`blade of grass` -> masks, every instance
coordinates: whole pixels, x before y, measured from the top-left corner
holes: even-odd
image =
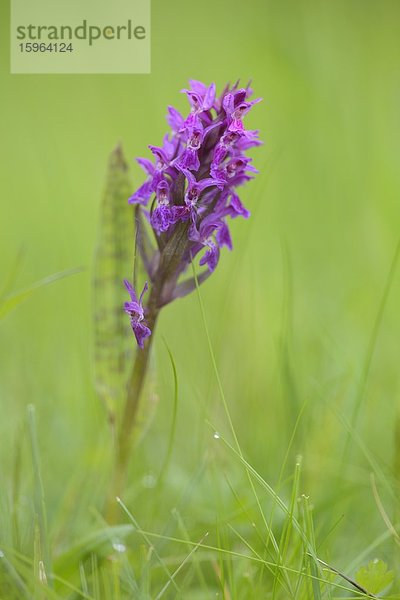
[[[172,511],[172,514],[178,523],[178,527],[185,540],[190,541],[189,533],[186,527],[183,519],[178,509],[174,508]],[[195,556],[194,561],[194,565],[199,581],[201,582],[204,589],[207,589],[208,585],[202,570],[201,565]]]
[[[40,528],[37,516],[35,520],[34,547],[33,574],[34,586],[34,595],[37,600],[46,600],[45,588],[47,587],[47,576],[42,557],[41,538]]]
[[[29,600],[33,600],[33,598],[23,579],[21,577],[13,565],[8,559],[5,555],[3,551],[0,550],[0,564],[3,568],[7,574],[10,581],[14,584],[16,589],[21,596],[21,600],[24,598]]]
[[[208,531],[196,545],[195,545],[190,552],[178,567],[172,574],[170,579],[166,583],[162,589],[155,598],[155,600],[159,600],[164,594],[167,590],[169,586],[174,580],[175,578],[185,565],[190,559],[191,557],[201,545],[208,535]]]
[[[225,599],[227,595],[226,592],[227,582],[226,584],[225,569],[225,560],[223,560],[221,555],[219,552],[217,555],[217,561],[213,565],[216,576],[221,593],[222,597]],[[221,530],[219,522],[217,516],[216,527],[216,534],[217,544],[219,548],[227,548],[226,544],[222,541],[221,536]]]
[[[289,507],[289,513],[287,516],[286,521],[282,533],[279,545],[281,549],[282,564],[285,562],[293,528],[293,520],[295,508],[298,496],[301,470],[301,458],[299,457],[295,467],[294,479],[292,487],[292,492]],[[275,574],[272,595],[272,600],[276,598],[279,571],[277,570]],[[273,508],[275,508],[275,502]]]
[[[342,578],[349,583],[358,591],[369,598],[378,598],[369,592],[365,588],[349,577],[320,559],[318,559],[318,562],[325,567]]]
[[[200,288],[193,260],[191,261],[193,273],[196,283],[196,287],[199,304],[208,347],[213,369],[224,410],[237,451],[240,457],[243,457],[242,451],[240,445],[233,423],[219,373],[213,348],[207,322],[204,306],[200,292]],[[266,547],[270,539],[278,557],[279,555],[279,547],[263,511],[261,503],[256,491],[253,481],[249,473],[246,468],[247,477],[254,496],[267,533]],[[288,585],[290,589],[290,581],[287,580]]]
[[[268,571],[279,580],[280,566],[278,563],[275,570],[271,567],[271,563],[266,562],[264,559],[251,545],[232,525],[228,524],[228,526],[231,530],[246,547],[253,553],[255,557],[259,559]],[[285,593],[291,594],[291,591],[286,588]],[[285,580],[281,583],[285,586]]]
[[[79,564],[79,569],[81,584],[83,594],[88,595],[89,591],[88,590],[87,578],[86,577],[85,568],[83,563],[82,560]]]
[[[91,575],[93,592],[93,596],[94,600],[101,600],[100,595],[100,589],[99,572],[97,556],[96,554],[91,554]]]
[[[237,502],[241,508],[242,512],[246,515],[248,521],[251,525],[257,536],[261,544],[265,547],[265,541],[256,525],[256,523],[252,522],[248,511],[242,502],[239,496],[228,479],[226,478],[229,486]],[[260,572],[259,583],[261,583],[262,577],[263,572],[266,567],[270,572],[274,576],[274,571],[267,565],[262,564]],[[264,559],[267,553],[272,559],[272,552],[269,551],[269,549],[264,547]],[[252,547],[248,547],[255,553],[255,555],[262,559],[261,555],[259,555]],[[247,541],[243,543],[247,545]],[[227,526],[230,526],[229,522]]]
[[[19,270],[21,266],[22,260],[24,253],[24,248],[20,247],[13,265],[11,267],[7,275],[1,291],[0,292],[0,299],[1,299],[8,295],[11,290],[13,286],[14,281]]]
[[[380,514],[387,528],[393,537],[394,540],[397,545],[400,546],[400,537],[394,526],[391,521],[385,509],[379,494],[376,483],[374,474],[372,472],[370,475],[371,485],[373,493],[374,499]]]
[[[8,313],[30,297],[34,292],[41,288],[66,277],[76,274],[83,271],[83,267],[79,267],[60,272],[46,277],[38,281],[22,291],[7,295],[7,296],[0,298],[0,320],[5,317]]]
[[[121,507],[132,523],[135,529],[135,531],[140,532],[144,540],[150,549],[151,548],[154,555],[166,574],[169,579],[172,577],[170,571],[147,535],[142,533],[142,531],[137,521],[124,503],[120,498],[115,499]],[[172,582],[177,592],[180,592],[174,581]]]
[[[342,413],[340,413],[334,409],[334,413],[347,430],[349,434],[356,443],[365,457],[374,473],[376,474],[388,493],[397,504],[399,499],[384,473],[379,464],[367,447],[359,434]]]
[[[277,564],[269,561],[235,551],[204,544],[170,536],[167,536],[144,530],[137,530],[137,533],[158,539],[162,539],[168,541],[183,544],[189,544],[203,549],[222,553],[229,556],[248,560],[260,564],[264,563],[273,568],[277,568]],[[330,585],[336,589],[358,594],[365,598],[365,594],[362,593],[337,583],[326,580],[321,577],[317,577],[319,582],[325,584]],[[316,578],[314,576],[308,573],[302,573],[300,570],[282,565],[280,568],[290,573],[297,575],[303,575],[310,579]]]
[[[224,444],[243,465],[251,477],[255,479],[263,489],[265,489],[268,493],[275,501],[277,505],[285,515],[290,515],[289,509],[277,493],[273,489],[263,478],[244,458],[221,434],[219,437]],[[292,517],[293,526],[306,546],[310,554],[316,558],[312,545],[309,542],[305,531],[298,520],[294,517]]]
[[[110,540],[119,539],[123,539],[132,533],[134,530],[133,526],[129,524],[123,524],[110,527],[109,526],[97,531],[91,532],[75,544],[59,555],[55,561],[55,571],[62,574],[64,578],[70,577],[75,570],[75,566],[84,559],[93,554],[102,556],[108,553],[110,549]]]
[[[164,338],[164,343],[166,347],[170,361],[173,375],[174,384],[174,388],[173,405],[171,426],[166,454],[160,470],[160,473],[158,481],[158,485],[161,487],[164,480],[165,475],[168,469],[173,449],[175,438],[177,417],[178,401],[178,381],[176,365],[171,351]]]
[[[359,413],[363,402],[365,398],[372,360],[374,355],[376,345],[382,322],[385,309],[394,279],[398,262],[400,255],[400,238],[394,253],[389,271],[373,325],[365,356],[352,412],[350,419],[350,424],[352,429],[356,428]],[[344,449],[342,463],[344,469],[348,462],[349,445],[351,438],[350,434],[348,433]]]
[[[22,449],[22,444],[23,436],[17,434],[14,447],[14,455],[12,479],[11,499],[11,515],[13,534],[13,539],[14,547],[18,549],[20,545],[20,530],[18,516],[18,508],[20,495],[21,479]]]
[[[38,544],[40,548],[40,558],[43,562],[45,570],[48,574],[52,572],[51,564],[49,543],[48,538],[48,533],[46,509],[44,489],[42,477],[40,456],[37,437],[37,430],[36,426],[35,409],[31,403],[27,408],[28,418],[28,426],[31,445],[32,458],[34,475],[34,494],[35,512],[37,516],[38,532]],[[51,579],[49,582],[51,586]]]
[[[302,495],[302,502],[303,516],[307,533],[308,539],[314,551],[314,555],[310,555],[305,547],[305,555],[307,553],[310,570],[313,577],[311,581],[314,600],[322,600],[322,594],[319,579],[319,568],[317,560],[315,557],[315,538],[313,520],[308,496]]]

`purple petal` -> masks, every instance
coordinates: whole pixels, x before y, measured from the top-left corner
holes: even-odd
[[[143,288],[142,292],[140,296],[139,301],[140,306],[142,306],[142,300],[144,295],[148,290],[148,282],[146,281]]]
[[[201,146],[203,139],[203,128],[201,127],[192,127],[194,128],[190,128],[188,132],[188,136],[187,147],[194,150],[198,150]]]
[[[220,218],[216,215],[210,213],[201,223],[199,229],[199,235],[198,239],[203,241],[209,238],[215,230],[216,230],[220,227],[222,222]],[[191,239],[196,239],[195,237]]]
[[[151,213],[151,224],[154,229],[159,233],[167,231],[173,222],[174,222],[172,210],[168,205],[160,205]]]
[[[158,201],[162,203],[165,203],[169,201],[170,191],[170,187],[167,181],[165,180],[161,180],[158,184],[156,190],[156,196]]]
[[[213,161],[212,160],[212,165],[216,166],[220,164],[225,158],[227,154],[227,150],[226,147],[222,146],[223,145],[218,144],[214,152]]]
[[[143,318],[142,312],[143,313],[141,306],[136,302],[134,301],[130,301],[132,302],[125,302],[124,305],[124,309],[127,314],[131,317],[131,321],[134,317],[136,321],[142,318]]]
[[[235,119],[241,119],[247,114],[254,104],[255,104],[261,101],[261,98],[260,98],[250,102],[242,102],[238,105],[235,104],[235,109],[233,113],[232,112],[232,117]]]
[[[236,107],[240,104],[245,101],[245,100],[248,95],[248,90],[243,88],[242,88],[238,90],[237,90],[234,95],[234,106]]]
[[[228,131],[231,132],[235,133],[239,135],[244,135],[244,127],[243,122],[239,119],[233,119],[231,123],[228,128]]]
[[[128,203],[133,204],[139,204],[146,205],[148,202],[153,192],[153,183],[150,179],[141,186],[138,189],[128,200]]]
[[[199,262],[200,266],[207,265],[210,271],[213,272],[218,264],[219,256],[219,250],[216,244],[210,242],[207,250]]]
[[[203,108],[204,110],[208,110],[213,106],[215,99],[216,92],[216,88],[215,83],[212,83],[207,89],[203,102]]]
[[[216,234],[216,238],[217,242],[220,247],[226,246],[229,250],[232,250],[232,242],[228,226],[227,227],[226,223],[222,222],[221,226],[218,229]]]
[[[247,219],[250,215],[250,213],[244,206],[241,202],[239,196],[233,192],[231,195],[231,199],[230,203],[227,208],[228,214],[233,218],[238,217],[236,216],[241,216]]]
[[[140,157],[136,159],[136,160],[141,167],[148,175],[153,176],[154,174],[155,169],[154,165],[152,161],[146,158],[140,158]]]
[[[175,155],[181,143],[180,136],[174,135],[170,137],[167,133],[163,139],[162,149],[164,152],[164,156],[167,162],[170,162]]]
[[[186,148],[176,163],[177,166],[181,167],[181,169],[197,171],[200,167],[200,163],[197,150],[194,150],[190,148]]]
[[[201,95],[197,93],[190,90],[182,90],[182,92],[186,93],[193,110],[196,111],[201,110],[202,104],[202,99]]]
[[[184,122],[183,126],[180,131],[183,131],[188,129],[197,128],[201,128],[202,124],[200,119],[197,113],[193,112],[192,111]]]
[[[222,103],[224,111],[229,116],[231,115],[234,109],[234,98],[232,94],[228,92],[223,99],[223,103]]]
[[[197,183],[197,187],[199,191],[200,192],[207,188],[208,187],[215,186],[222,190],[223,189],[225,185],[225,181],[220,179],[210,178],[204,178]]]
[[[184,119],[180,113],[173,107],[169,105],[168,110],[168,114],[167,119],[168,123],[173,131],[178,132],[180,131],[184,124]]]
[[[189,82],[192,91],[200,95],[204,95],[206,93],[207,89],[206,85],[198,80],[190,79]]]
[[[162,168],[168,165],[169,160],[167,155],[164,149],[162,148],[151,145],[148,146],[148,147],[158,160],[159,165],[156,165],[156,168]]]
[[[151,335],[151,330],[142,322],[136,322],[132,321],[131,323],[134,334],[139,347],[142,349],[144,348],[144,343],[145,339]]]
[[[185,205],[186,206],[175,206],[171,207],[172,215],[172,223],[175,223],[179,221],[186,221],[190,218],[191,212],[189,207]]]
[[[133,287],[127,279],[124,279],[124,284],[131,298],[131,300],[137,304],[138,304],[137,296]]]

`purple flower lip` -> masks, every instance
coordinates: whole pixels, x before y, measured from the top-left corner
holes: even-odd
[[[125,302],[124,307],[125,312],[129,315],[132,328],[139,347],[143,349],[144,347],[144,340],[151,335],[151,332],[145,323],[144,318],[145,320],[143,305],[142,306],[143,297],[149,287],[146,281],[145,285],[138,301],[134,287],[126,280],[124,280],[125,286],[130,296],[131,300],[127,302]]]
[[[261,144],[257,130],[247,130],[243,120],[261,99],[250,100],[253,91],[248,87],[239,88],[238,82],[231,86],[226,86],[221,94],[217,96],[215,83],[208,85],[196,80],[190,80],[190,87],[181,91],[187,96],[190,108],[186,117],[173,107],[168,107],[167,120],[172,132],[165,136],[161,146],[148,145],[154,159],[144,158],[137,159],[147,178],[129,199],[129,203],[136,205],[136,219],[140,231],[138,247],[151,284],[159,295],[158,300],[152,295],[152,307],[155,302],[162,306],[177,297],[193,291],[193,282],[179,280],[193,258],[200,254],[199,264],[208,268],[198,276],[201,282],[217,267],[222,247],[232,250],[232,242],[227,220],[239,217],[248,218],[250,214],[241,201],[237,193],[237,188],[251,180],[257,172],[246,154],[248,150]],[[147,283],[138,301],[132,286],[126,281],[126,286],[132,300],[124,304],[139,346],[143,349],[145,340],[151,333],[146,321],[142,301]],[[140,214],[150,223],[157,244],[156,248],[151,248]]]

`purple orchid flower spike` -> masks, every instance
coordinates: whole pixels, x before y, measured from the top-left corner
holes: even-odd
[[[208,85],[196,80],[191,80],[189,89],[183,90],[189,102],[189,114],[183,115],[172,106],[168,107],[167,121],[171,131],[163,139],[160,146],[148,145],[153,157],[139,158],[138,163],[145,173],[145,180],[127,201],[134,206],[136,231],[135,240],[137,252],[148,279],[139,298],[130,282],[125,279],[125,286],[131,299],[123,304],[137,342],[138,350],[127,385],[125,405],[119,422],[116,441],[115,484],[111,497],[113,510],[116,496],[121,497],[121,488],[125,482],[140,398],[146,377],[154,333],[160,310],[173,300],[188,295],[213,274],[220,262],[223,248],[232,249],[232,241],[228,223],[230,219],[239,217],[248,218],[250,213],[243,205],[237,193],[238,188],[249,182],[257,173],[246,151],[260,145],[257,130],[246,129],[245,122],[248,114],[259,100],[249,100],[253,93],[249,87],[241,88],[238,82],[224,87],[221,94],[217,96],[215,83]],[[200,271],[194,276],[185,276],[186,271],[192,266],[194,260],[200,264]],[[149,286],[149,292],[144,306],[144,296]]]
[[[253,91],[248,87],[240,88],[238,81],[232,86],[227,85],[219,97],[214,83],[208,85],[196,80],[190,80],[190,87],[181,91],[187,96],[190,105],[188,116],[183,115],[172,106],[168,107],[167,121],[171,129],[170,135],[166,135],[161,146],[149,146],[154,159],[142,158],[137,160],[148,178],[129,199],[129,203],[136,205],[137,243],[151,286],[145,321],[141,298],[138,303],[130,286],[131,302],[126,305],[139,346],[143,348],[162,306],[194,289],[193,279],[181,279],[193,259],[199,255],[199,264],[207,269],[199,273],[198,281],[203,282],[216,268],[219,262],[222,248],[233,249],[228,220],[238,217],[248,218],[251,214],[243,205],[236,190],[251,180],[257,172],[246,152],[259,144],[258,131],[245,129],[244,119],[260,99],[250,100]],[[150,245],[145,223],[151,227],[157,245]]]
[[[144,295],[148,289],[148,285],[146,281],[142,292],[138,300],[134,289],[128,280],[124,280],[125,286],[129,294],[131,299],[129,302],[125,302],[124,307],[125,312],[129,315],[132,328],[139,347],[143,349],[144,347],[144,340],[151,335],[151,331],[144,322],[145,316],[142,302]]]

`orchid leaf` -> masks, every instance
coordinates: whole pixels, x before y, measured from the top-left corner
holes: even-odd
[[[193,277],[186,279],[176,285],[173,291],[170,295],[163,295],[162,302],[161,306],[164,306],[173,300],[178,298],[182,298],[188,295],[193,292],[196,288],[196,279]],[[208,269],[200,273],[197,277],[197,281],[199,285],[208,279],[212,272]]]
[[[127,202],[131,189],[127,165],[124,159],[122,150],[119,145],[112,153],[109,160],[106,188],[101,206],[97,245],[95,254],[93,287],[94,293],[94,305],[95,387],[108,412],[110,420],[114,418],[115,405],[123,396],[134,347],[129,322],[123,310],[123,304],[126,299],[126,291],[123,283],[123,279],[131,279],[133,268],[134,222],[132,208]]]

